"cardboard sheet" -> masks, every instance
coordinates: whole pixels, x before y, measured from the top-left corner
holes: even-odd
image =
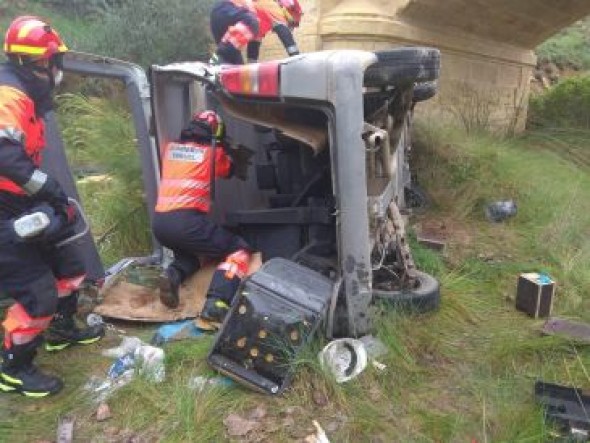
[[[208,289],[216,264],[210,264],[203,267],[196,273],[184,282],[180,289],[180,303],[176,309],[171,309],[162,304],[159,299],[159,288],[128,282],[123,278],[104,290],[102,294],[103,302],[94,309],[95,313],[105,317],[124,320],[151,322],[167,322],[197,317],[203,307]],[[261,266],[262,262],[260,254],[254,254],[250,265],[249,274],[253,273]]]

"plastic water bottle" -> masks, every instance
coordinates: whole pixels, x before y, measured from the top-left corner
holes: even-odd
[[[109,379],[115,379],[119,377],[129,370],[132,370],[135,366],[135,358],[133,353],[129,353],[117,359],[111,366],[107,374]]]
[[[138,364],[141,373],[146,375],[151,381],[158,383],[164,381],[165,377],[165,370],[164,361],[165,355],[163,349],[153,346],[147,345],[143,345],[136,348],[133,355]]]
[[[500,201],[494,202],[488,205],[485,209],[485,214],[488,220],[495,222],[500,222],[517,214],[517,206],[513,200],[507,200],[505,201]]]

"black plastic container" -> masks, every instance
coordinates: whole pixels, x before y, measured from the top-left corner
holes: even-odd
[[[209,365],[238,382],[258,391],[274,395],[280,393],[288,386],[294,372],[294,362],[300,352],[313,336],[325,315],[334,287],[332,280],[310,269],[288,260],[280,258],[274,258],[265,263],[260,270],[243,281],[229,313],[216,338],[208,359]]]

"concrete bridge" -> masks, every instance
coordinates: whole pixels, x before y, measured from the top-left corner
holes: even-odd
[[[488,124],[493,127],[522,127],[525,117],[531,74],[536,62],[533,49],[561,29],[590,14],[590,0],[300,0],[305,12],[302,25],[296,32],[296,37],[303,51],[315,51],[325,49],[350,48],[377,50],[403,45],[421,45],[437,47],[442,51],[442,68],[439,97],[426,107],[463,119],[476,119],[482,125]],[[284,52],[272,38],[267,38],[264,53],[266,57],[284,57]]]

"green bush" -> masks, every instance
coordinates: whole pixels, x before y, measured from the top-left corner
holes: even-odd
[[[121,7],[111,8],[105,13],[102,24],[95,38],[93,47],[89,48],[92,52],[132,61],[146,67],[152,64],[163,64],[176,61],[195,60],[208,58],[209,31],[208,20],[211,5],[210,0],[142,0],[142,1],[125,2]]]
[[[579,76],[569,78],[564,80],[543,94],[532,98],[530,103],[529,118],[529,126],[536,128],[567,128],[590,129],[590,76]]]
[[[84,16],[101,14],[105,12],[110,8],[120,6],[125,0],[41,0],[38,2],[64,13]]]
[[[590,17],[563,30],[539,46],[536,51],[539,57],[555,63],[560,66],[564,67],[569,66],[579,69],[590,69],[590,51],[588,51],[590,44]]]
[[[26,13],[40,15],[47,18],[60,33],[68,46],[73,50],[94,53],[137,63],[146,68],[153,64],[163,64],[176,61],[197,60],[208,60],[210,35],[208,19],[213,0],[33,0],[24,3]],[[3,32],[14,16],[23,14],[23,6],[9,5],[6,16],[0,15],[0,23]]]

